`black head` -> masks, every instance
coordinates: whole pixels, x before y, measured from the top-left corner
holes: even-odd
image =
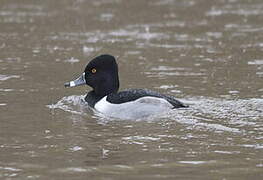
[[[100,55],[89,62],[85,69],[85,76],[86,84],[92,87],[97,95],[101,95],[104,96],[114,92],[117,92],[119,87],[118,68],[116,61],[114,57],[110,55]]]
[[[86,67],[84,72],[82,76],[75,80],[65,84],[66,87],[71,87],[79,85],[86,84],[92,87],[96,95],[100,96],[104,96],[118,91],[119,85],[118,71],[118,67],[116,61],[114,57],[110,55],[101,55],[91,60]]]

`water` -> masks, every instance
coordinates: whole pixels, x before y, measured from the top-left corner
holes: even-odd
[[[0,5],[0,114],[0,179],[263,179],[263,88],[262,84],[263,68],[262,1],[224,0],[215,1],[205,0],[196,1],[160,0],[148,1],[144,0],[128,1],[118,0],[102,1],[69,0],[61,1],[29,1],[20,2],[16,1],[2,1]],[[190,105],[189,109],[170,111],[160,115],[142,119],[129,120],[106,118],[86,107],[82,100],[86,92],[91,90],[87,87],[78,87],[66,90],[62,84],[81,74],[88,61],[93,57],[103,53],[108,53],[117,57],[120,71],[121,89],[132,88],[147,88],[176,96],[182,101]]]

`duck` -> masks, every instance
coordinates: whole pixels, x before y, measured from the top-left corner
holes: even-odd
[[[100,113],[110,117],[122,118],[127,119],[134,119],[140,118],[147,117],[151,115],[159,114],[167,110],[181,108],[187,108],[188,106],[176,99],[174,96],[162,94],[158,92],[147,89],[127,89],[119,92],[119,84],[118,65],[114,56],[107,54],[103,54],[94,58],[87,64],[83,73],[76,79],[68,82],[63,85],[66,87],[74,87],[84,85],[91,86],[92,90],[88,92],[84,99],[88,106]]]

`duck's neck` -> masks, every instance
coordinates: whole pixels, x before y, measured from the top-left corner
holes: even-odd
[[[105,96],[103,96],[97,95],[93,89],[92,91],[88,92],[88,93],[85,98],[85,100],[89,105],[90,107],[94,107],[97,102]]]
[[[88,93],[85,98],[85,101],[88,102],[89,106],[94,107],[96,103],[104,97],[108,95],[113,93],[117,93],[118,92],[118,88],[114,89],[105,89],[102,91],[98,93],[97,91],[93,90],[89,92]]]

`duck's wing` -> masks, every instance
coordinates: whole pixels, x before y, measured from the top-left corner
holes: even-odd
[[[182,108],[187,107],[189,106],[185,105],[181,102],[175,99],[175,97],[168,95],[164,95],[157,92],[145,89],[129,89],[127,90],[126,90],[116,93],[109,94],[107,97],[107,101],[114,104],[119,104],[127,102],[134,101],[140,98],[145,97],[153,97],[162,98],[166,100],[171,104],[173,105],[173,108]]]

